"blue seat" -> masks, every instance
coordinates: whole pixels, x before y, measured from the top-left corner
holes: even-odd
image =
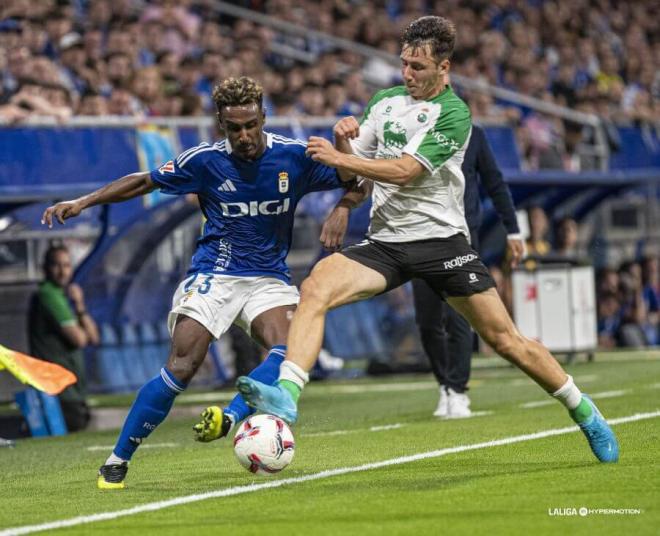
[[[106,323],[101,325],[100,332],[101,342],[96,354],[96,368],[100,387],[104,390],[115,392],[123,392],[131,389],[131,382],[129,373],[130,369],[127,369],[122,348],[119,342],[116,330],[112,325]]]
[[[133,389],[141,386],[153,376],[150,372],[150,368],[145,358],[142,346],[139,339],[137,330],[135,325],[128,323],[124,323],[120,325],[123,354],[123,358],[130,371],[130,382]]]
[[[159,335],[153,324],[145,322],[138,325],[138,332],[141,343],[141,350],[144,367],[150,378],[158,374],[161,368],[166,362],[168,357],[167,348],[160,341]]]

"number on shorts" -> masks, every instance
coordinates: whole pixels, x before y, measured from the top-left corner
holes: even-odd
[[[184,292],[187,293],[190,289],[193,283],[196,281],[198,274],[194,274],[192,278],[185,284],[184,288]]]
[[[211,282],[213,275],[207,275],[206,278],[202,284],[198,287],[198,291],[200,294],[204,294],[208,293],[211,287]]]
[[[214,275],[207,275],[205,279],[197,288],[198,294],[205,294],[209,292],[211,287],[211,282]],[[192,278],[188,281],[186,283],[184,287],[184,294],[190,291],[192,286],[195,282],[199,274],[194,274]]]

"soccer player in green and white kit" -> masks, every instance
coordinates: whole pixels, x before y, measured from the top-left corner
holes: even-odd
[[[455,29],[450,20],[430,15],[413,21],[403,33],[401,57],[404,85],[378,92],[370,101],[361,124],[351,117],[342,119],[334,128],[338,150],[322,138],[310,137],[307,152],[315,161],[374,180],[374,186],[370,228],[367,240],[330,256],[318,263],[301,287],[301,300],[289,330],[287,356],[280,368],[279,382],[272,387],[246,377],[239,378],[237,385],[247,402],[261,411],[278,415],[292,424],[297,418],[297,402],[321,346],[326,312],[330,309],[390,290],[414,278],[422,279],[466,318],[483,339],[500,355],[521,369],[545,390],[563,404],[584,433],[595,456],[602,462],[617,462],[619,448],[614,434],[592,401],[582,393],[545,347],[519,333],[494,288],[494,283],[486,268],[468,242],[469,231],[463,213],[464,180],[461,165],[471,132],[471,116],[467,105],[455,95],[448,82],[451,56],[455,40]]]

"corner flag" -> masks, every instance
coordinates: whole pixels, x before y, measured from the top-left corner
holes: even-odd
[[[0,370],[6,369],[20,381],[48,394],[53,395],[59,394],[67,387],[77,382],[77,377],[73,373],[59,365],[31,357],[9,349],[0,344]]]

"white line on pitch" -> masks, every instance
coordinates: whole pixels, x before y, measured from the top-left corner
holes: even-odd
[[[333,469],[298,477],[286,478],[273,481],[234,487],[144,504],[127,509],[88,515],[34,525],[10,528],[0,531],[0,536],[14,536],[114,519],[210,499],[237,495],[294,484],[397,465],[435,458],[468,451],[507,445],[571,433],[580,430],[577,426],[553,429],[534,433],[515,436],[473,444],[446,448],[357,466]],[[660,417],[660,409],[652,412],[636,414],[612,419],[608,421],[610,425],[614,425]]]
[[[181,445],[178,443],[157,443],[151,444],[147,443],[147,444],[140,445],[140,450],[147,448],[175,448]],[[115,445],[103,446],[95,445],[97,446],[93,446],[87,447],[87,451],[98,451],[109,450],[113,449]]]
[[[369,431],[374,432],[379,431],[383,431],[401,428],[404,424],[397,423],[389,425],[373,426],[369,428]]]
[[[320,437],[331,436],[344,435],[352,433],[364,433],[365,431],[374,432],[390,430],[394,429],[398,429],[404,426],[403,424],[399,423],[392,424],[386,425],[373,426],[366,430],[362,429],[342,430],[338,430],[323,432],[305,433],[300,435],[307,437]]]
[[[535,386],[537,385],[531,378],[525,377],[510,379],[510,385],[515,386]],[[600,377],[595,374],[590,374],[588,375],[574,376],[574,380],[577,385],[594,382]]]
[[[631,390],[614,390],[612,391],[608,391],[596,393],[589,395],[592,399],[599,399],[614,398],[622,396]],[[554,404],[558,401],[552,398],[550,398],[545,400],[528,402],[520,405],[519,407],[527,409],[545,406]]]

